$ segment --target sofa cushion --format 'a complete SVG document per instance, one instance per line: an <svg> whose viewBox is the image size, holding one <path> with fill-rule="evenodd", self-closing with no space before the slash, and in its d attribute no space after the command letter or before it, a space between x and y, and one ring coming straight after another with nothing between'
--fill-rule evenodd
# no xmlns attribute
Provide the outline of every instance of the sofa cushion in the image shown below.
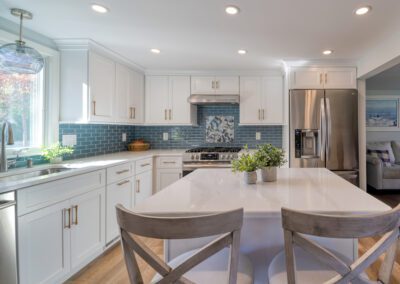
<svg viewBox="0 0 400 284"><path fill-rule="evenodd" d="M381 160L384 167L391 167L390 159L389 156L389 152L386 150L372 150L368 149L367 152L368 152L368 156L373 157L379 158Z"/></svg>
<svg viewBox="0 0 400 284"><path fill-rule="evenodd" d="M367 144L367 150L387 150L389 154L390 162L390 163L394 164L396 160L390 142L371 142Z"/></svg>
<svg viewBox="0 0 400 284"><path fill-rule="evenodd" d="M395 163L400 163L400 141L391 141L391 144L395 159Z"/></svg>
<svg viewBox="0 0 400 284"><path fill-rule="evenodd" d="M400 165L395 164L391 166L393 167L384 167L383 170L383 179L400 179Z"/></svg>

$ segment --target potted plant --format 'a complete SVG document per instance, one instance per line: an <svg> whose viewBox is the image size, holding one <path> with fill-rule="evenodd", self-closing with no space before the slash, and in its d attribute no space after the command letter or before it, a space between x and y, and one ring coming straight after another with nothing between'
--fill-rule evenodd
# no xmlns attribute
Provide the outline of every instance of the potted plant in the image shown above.
<svg viewBox="0 0 400 284"><path fill-rule="evenodd" d="M63 161L63 156L68 154L72 154L74 152L73 147L60 145L60 143L56 143L52 145L43 149L42 154L43 157L51 163L53 164L60 163Z"/></svg>
<svg viewBox="0 0 400 284"><path fill-rule="evenodd" d="M271 144L265 144L259 146L255 154L256 159L258 163L258 165L261 170L262 180L266 182L272 182L277 180L277 168L283 165L286 161L284 157L284 151L281 149L276 147Z"/></svg>
<svg viewBox="0 0 400 284"><path fill-rule="evenodd" d="M244 179L247 184L255 184L257 181L257 175L256 171L258 168L258 164L255 155L250 153L246 151L246 152L240 155L236 160L232 161L232 168L234 172L243 172L244 174ZM247 150L247 147L244 148Z"/></svg>

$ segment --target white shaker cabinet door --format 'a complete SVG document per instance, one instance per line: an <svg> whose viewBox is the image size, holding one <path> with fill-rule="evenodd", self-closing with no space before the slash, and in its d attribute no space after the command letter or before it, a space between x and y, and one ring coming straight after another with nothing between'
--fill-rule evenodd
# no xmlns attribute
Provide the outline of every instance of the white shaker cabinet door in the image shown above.
<svg viewBox="0 0 400 284"><path fill-rule="evenodd" d="M25 284L30 283L34 284L39 283L56 283L70 272L70 229L68 228L70 219L69 211L70 205L69 201L65 201L33 212L22 216L18 218L18 234L19 256L19 267L20 283Z"/></svg>
<svg viewBox="0 0 400 284"><path fill-rule="evenodd" d="M130 104L130 96L132 96L132 88L131 90L132 82L131 73L129 69L123 65L117 63L116 68L116 85L115 108L115 118L116 122L129 122L132 116L132 110Z"/></svg>
<svg viewBox="0 0 400 284"><path fill-rule="evenodd" d="M153 124L167 124L169 121L169 112L168 114L169 106L169 76L146 76L146 107L145 105L146 111L145 110L146 119L146 123Z"/></svg>
<svg viewBox="0 0 400 284"><path fill-rule="evenodd" d="M324 89L324 70L321 68L302 67L300 68L296 68L290 71L290 83L291 89Z"/></svg>
<svg viewBox="0 0 400 284"><path fill-rule="evenodd" d="M263 104L262 113L262 117L263 123L268 125L275 124L283 124L284 116L284 108L283 81L283 77L279 76L267 76L262 78L262 106Z"/></svg>
<svg viewBox="0 0 400 284"><path fill-rule="evenodd" d="M262 107L261 102L262 82L262 78L256 76L254 77L241 77L240 80L240 124L255 124L257 125L262 124L262 115L261 111Z"/></svg>
<svg viewBox="0 0 400 284"><path fill-rule="evenodd" d="M187 101L190 95L190 76L170 76L169 84L170 90L170 104L169 102L170 107L168 111L168 115L169 117L170 123L177 124L191 124L191 109L193 106Z"/></svg>
<svg viewBox="0 0 400 284"><path fill-rule="evenodd" d="M105 122L111 122L115 119L113 115L114 111L115 83L115 65L114 61L94 53L90 51L89 60L89 83L90 103L89 107L92 121Z"/></svg>
<svg viewBox="0 0 400 284"><path fill-rule="evenodd" d="M215 77L207 76L195 76L191 77L191 93L194 94L214 94L215 92Z"/></svg>
<svg viewBox="0 0 400 284"><path fill-rule="evenodd" d="M105 245L105 188L101 188L76 197L70 200L71 208L71 217L72 221L71 232L71 269L73 270L81 267L93 259L93 257L102 252Z"/></svg>
<svg viewBox="0 0 400 284"><path fill-rule="evenodd" d="M135 178L134 195L134 197L135 205L139 204L151 196L153 191L152 187L153 185L152 179L153 179L152 175L152 171L147 171L140 174L137 174Z"/></svg>
<svg viewBox="0 0 400 284"><path fill-rule="evenodd" d="M239 93L239 77L235 76L221 76L215 78L215 85L216 89L215 93L217 94L226 95L238 95Z"/></svg>
<svg viewBox="0 0 400 284"><path fill-rule="evenodd" d="M182 170L180 169L157 169L157 176L156 180L157 184L157 188L156 190L157 192L163 189L179 180L182 176Z"/></svg>
<svg viewBox="0 0 400 284"><path fill-rule="evenodd" d="M131 87L131 91L128 104L130 106L129 113L131 117L129 121L136 124L144 123L144 75L137 72L131 70L131 81L130 79Z"/></svg>
<svg viewBox="0 0 400 284"><path fill-rule="evenodd" d="M347 68L341 68L335 67L333 68L325 68L324 79L324 83L325 89L357 89L357 87L356 68L349 67Z"/></svg>
<svg viewBox="0 0 400 284"><path fill-rule="evenodd" d="M133 185L133 178L128 178L107 186L106 197L107 195L106 202L106 243L112 242L115 238L119 236L119 227L117 222L115 205L120 204L127 208L131 208L131 197Z"/></svg>

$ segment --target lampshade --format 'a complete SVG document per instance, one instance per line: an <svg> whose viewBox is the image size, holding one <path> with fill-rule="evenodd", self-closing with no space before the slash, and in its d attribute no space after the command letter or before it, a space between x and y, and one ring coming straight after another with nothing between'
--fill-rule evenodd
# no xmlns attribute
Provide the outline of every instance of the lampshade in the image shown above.
<svg viewBox="0 0 400 284"><path fill-rule="evenodd" d="M34 49L27 46L22 42L17 41L16 43L6 44L0 47L0 65L2 70L8 73L36 74L36 73L40 72L44 65L44 60L42 56Z"/></svg>

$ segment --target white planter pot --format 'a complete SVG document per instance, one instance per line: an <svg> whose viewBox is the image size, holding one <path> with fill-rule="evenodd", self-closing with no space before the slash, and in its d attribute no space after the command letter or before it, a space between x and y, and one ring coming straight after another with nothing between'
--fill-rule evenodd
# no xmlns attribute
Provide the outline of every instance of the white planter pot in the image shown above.
<svg viewBox="0 0 400 284"><path fill-rule="evenodd" d="M50 159L50 163L53 164L57 164L62 163L63 159L62 157L55 157L57 158Z"/></svg>
<svg viewBox="0 0 400 284"><path fill-rule="evenodd" d="M254 172L244 172L244 180L246 184L255 184L257 181L257 175L256 171L252 171Z"/></svg>
<svg viewBox="0 0 400 284"><path fill-rule="evenodd" d="M277 167L266 167L261 169L262 180L265 182L273 182L277 180Z"/></svg>

